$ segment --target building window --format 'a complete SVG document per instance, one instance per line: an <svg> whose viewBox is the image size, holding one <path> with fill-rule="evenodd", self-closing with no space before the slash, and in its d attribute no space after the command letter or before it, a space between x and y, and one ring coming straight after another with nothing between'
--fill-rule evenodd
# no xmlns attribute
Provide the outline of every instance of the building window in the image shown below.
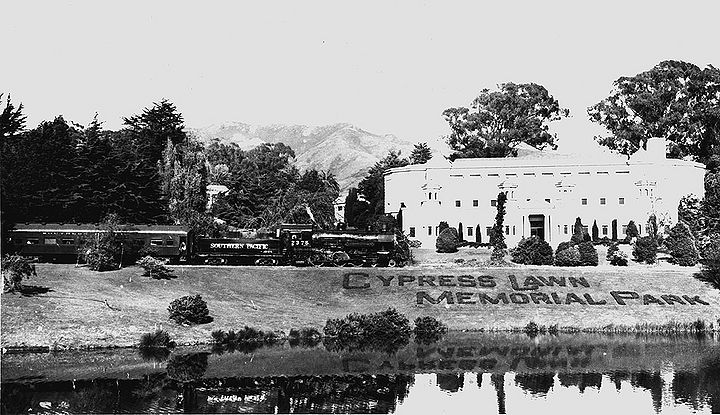
<svg viewBox="0 0 720 415"><path fill-rule="evenodd" d="M409 230L409 237L415 237L415 227L410 227Z"/></svg>
<svg viewBox="0 0 720 415"><path fill-rule="evenodd" d="M473 207L478 207L479 205L479 201L477 200L473 200Z"/></svg>
<svg viewBox="0 0 720 415"><path fill-rule="evenodd" d="M608 225L602 225L602 234L603 236L607 236L608 234Z"/></svg>
<svg viewBox="0 0 720 415"><path fill-rule="evenodd" d="M456 200L455 202L455 206L457 207L461 207L461 202L460 200Z"/></svg>
<svg viewBox="0 0 720 415"><path fill-rule="evenodd" d="M515 235L516 233L516 227L514 224L512 227L512 234Z"/></svg>
<svg viewBox="0 0 720 415"><path fill-rule="evenodd" d="M505 234L508 235L510 234L510 228L507 224L505 227Z"/></svg>
<svg viewBox="0 0 720 415"><path fill-rule="evenodd" d="M545 200L546 203L550 203L551 201L551 199L547 198Z"/></svg>
<svg viewBox="0 0 720 415"><path fill-rule="evenodd" d="M467 227L467 236L471 237L472 235L473 237L473 228L471 227Z"/></svg>
<svg viewBox="0 0 720 415"><path fill-rule="evenodd" d="M427 229L428 227L428 236L432 236L432 226L428 226Z"/></svg>
<svg viewBox="0 0 720 415"><path fill-rule="evenodd" d="M165 245L168 246L174 246L174 240L170 239L167 239Z"/></svg>
<svg viewBox="0 0 720 415"><path fill-rule="evenodd" d="M621 196L618 200L619 205L624 205L625 201L626 200L622 197Z"/></svg>
<svg viewBox="0 0 720 415"><path fill-rule="evenodd" d="M587 205L587 198L582 198L581 200L581 204L583 205Z"/></svg>
<svg viewBox="0 0 720 415"><path fill-rule="evenodd" d="M642 226L640 223L638 226L638 234L641 235L642 235Z"/></svg>
<svg viewBox="0 0 720 415"><path fill-rule="evenodd" d="M434 195L434 199L437 200L437 192L435 192Z"/></svg>
<svg viewBox="0 0 720 415"><path fill-rule="evenodd" d="M428 196L429 200L432 200L432 193L430 192L429 191Z"/></svg>
<svg viewBox="0 0 720 415"><path fill-rule="evenodd" d="M486 235L489 236L490 236L492 228L488 226L487 228L486 226Z"/></svg>
<svg viewBox="0 0 720 415"><path fill-rule="evenodd" d="M606 198L600 198L600 205L605 205L606 203Z"/></svg>
<svg viewBox="0 0 720 415"><path fill-rule="evenodd" d="M338 206L337 210L339 211L343 211L343 206Z"/></svg>
<svg viewBox="0 0 720 415"><path fill-rule="evenodd" d="M496 207L497 205L497 200L492 200L491 199L490 204L492 207Z"/></svg>
<svg viewBox="0 0 720 415"><path fill-rule="evenodd" d="M566 236L568 233L568 225L564 225L563 228L563 232Z"/></svg>
<svg viewBox="0 0 720 415"><path fill-rule="evenodd" d="M150 244L152 246L162 246L163 244L162 240L160 239L151 239Z"/></svg>

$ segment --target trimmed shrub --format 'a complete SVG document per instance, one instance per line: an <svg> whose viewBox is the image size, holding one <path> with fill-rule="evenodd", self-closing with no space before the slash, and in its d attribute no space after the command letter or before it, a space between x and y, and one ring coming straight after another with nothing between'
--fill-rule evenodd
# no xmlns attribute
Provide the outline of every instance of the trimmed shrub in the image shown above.
<svg viewBox="0 0 720 415"><path fill-rule="evenodd" d="M173 271L165 266L165 261L155 258L151 256L145 256L139 260L138 260L136 264L144 269L143 276L148 276L155 279L169 279L174 278Z"/></svg>
<svg viewBox="0 0 720 415"><path fill-rule="evenodd" d="M580 217L577 217L574 225L573 234L570 241L570 245L577 245L585 240L585 235L584 228L581 221Z"/></svg>
<svg viewBox="0 0 720 415"><path fill-rule="evenodd" d="M656 262L657 248L657 244L656 239L650 236L642 237L637 239L634 245L632 253L633 255L633 259L637 262L644 262L648 264L653 264Z"/></svg>
<svg viewBox="0 0 720 415"><path fill-rule="evenodd" d="M573 246L570 246L565 249L560 251L555 255L555 259L554 264L557 266L579 266L581 263L581 259L580 252L577 245Z"/></svg>
<svg viewBox="0 0 720 415"><path fill-rule="evenodd" d="M612 221L611 228L611 237L612 241L617 241L618 237L618 223L617 219L613 219Z"/></svg>
<svg viewBox="0 0 720 415"><path fill-rule="evenodd" d="M1 266L3 278L3 292L11 292L20 291L22 288L22 283L23 279L28 278L32 276L37 277L37 275L35 267L28 259L18 255L7 255L2 258L2 262Z"/></svg>
<svg viewBox="0 0 720 415"><path fill-rule="evenodd" d="M627 266L628 262L627 255L621 250L619 249L618 244L614 243L609 246L607 253L606 259L611 265L620 266Z"/></svg>
<svg viewBox="0 0 720 415"><path fill-rule="evenodd" d="M561 251L562 251L572 246L571 242L567 241L566 241L558 244L558 246L555 251L555 255Z"/></svg>
<svg viewBox="0 0 720 415"><path fill-rule="evenodd" d="M445 228L439 235L436 241L436 251L440 253L453 253L458 251L459 239L458 240L457 230L453 228Z"/></svg>
<svg viewBox="0 0 720 415"><path fill-rule="evenodd" d="M179 324L202 324L212 321L212 319L209 315L209 311L206 303L199 294L192 296L186 296L173 300L168 308L169 315L169 319L174 321Z"/></svg>
<svg viewBox="0 0 720 415"><path fill-rule="evenodd" d="M673 263L683 266L693 266L697 264L699 260L699 255L690 229L686 224L679 222L670 229L669 235L664 242L672 258Z"/></svg>
<svg viewBox="0 0 720 415"><path fill-rule="evenodd" d="M629 243L630 241L631 243L632 238L638 237L638 229L633 220L632 220L627 224L626 231L626 236L625 241Z"/></svg>
<svg viewBox="0 0 720 415"><path fill-rule="evenodd" d="M599 231L596 220L594 220L592 228L592 241L595 242L599 240Z"/></svg>
<svg viewBox="0 0 720 415"><path fill-rule="evenodd" d="M521 239L517 247L512 249L510 253L512 257L512 261L520 264L537 265L553 265L553 251L550 245L545 241L535 236L530 237Z"/></svg>
<svg viewBox="0 0 720 415"><path fill-rule="evenodd" d="M445 229L449 228L449 224L445 221L441 221L439 224L438 228L438 232L439 234L443 232Z"/></svg>
<svg viewBox="0 0 720 415"><path fill-rule="evenodd" d="M587 241L581 243L577 245L579 251L580 257L580 265L598 266L598 254L592 242Z"/></svg>

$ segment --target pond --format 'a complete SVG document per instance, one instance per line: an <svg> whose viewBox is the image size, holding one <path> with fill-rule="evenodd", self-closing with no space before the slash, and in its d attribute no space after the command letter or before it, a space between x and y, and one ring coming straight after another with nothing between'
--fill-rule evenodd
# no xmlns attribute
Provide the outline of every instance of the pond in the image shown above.
<svg viewBox="0 0 720 415"><path fill-rule="evenodd" d="M170 354L142 354L136 349L123 349L35 354L5 354L2 360L2 413L141 413L164 412L208 413L440 413L477 412L504 413L552 411L556 413L631 411L642 413L664 412L720 413L720 342L712 337L641 335L543 335L532 338L524 334L455 332L432 344L407 343L392 350L342 350L330 344L304 345L291 344L234 351L193 348L174 349Z"/></svg>

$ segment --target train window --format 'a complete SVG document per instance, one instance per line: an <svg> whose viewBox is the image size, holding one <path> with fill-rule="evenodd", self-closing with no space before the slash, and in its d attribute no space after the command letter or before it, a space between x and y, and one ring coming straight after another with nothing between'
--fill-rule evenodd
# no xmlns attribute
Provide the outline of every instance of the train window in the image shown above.
<svg viewBox="0 0 720 415"><path fill-rule="evenodd" d="M49 245L53 245L57 244L57 239L55 238L45 238L44 240L44 244Z"/></svg>
<svg viewBox="0 0 720 415"><path fill-rule="evenodd" d="M161 246L163 245L163 241L160 239L151 239L150 244L152 246Z"/></svg>
<svg viewBox="0 0 720 415"><path fill-rule="evenodd" d="M62 239L62 244L65 245L73 245L74 243L74 239Z"/></svg>
<svg viewBox="0 0 720 415"><path fill-rule="evenodd" d="M26 240L26 244L37 244L39 243L39 239L35 238L30 238Z"/></svg>
<svg viewBox="0 0 720 415"><path fill-rule="evenodd" d="M172 239L167 239L166 242L166 246L174 246L174 240Z"/></svg>

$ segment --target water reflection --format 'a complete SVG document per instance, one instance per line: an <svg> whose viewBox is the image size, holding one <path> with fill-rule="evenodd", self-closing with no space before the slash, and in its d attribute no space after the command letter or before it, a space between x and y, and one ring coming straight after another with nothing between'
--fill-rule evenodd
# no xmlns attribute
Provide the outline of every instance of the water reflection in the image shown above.
<svg viewBox="0 0 720 415"><path fill-rule="evenodd" d="M282 346L216 354L200 351L174 351L162 365L153 356L147 364L137 360L137 352L110 364L93 368L91 363L110 358L89 354L87 361L73 360L66 355L41 357L3 356L2 413L57 412L88 413L142 413L155 412L224 413L389 413L427 409L446 410L452 406L435 407L441 399L469 403L474 407L504 413L517 411L519 406L551 401L555 404L571 395L586 402L602 392L611 393L619 400L641 396L650 411L660 412L681 407L700 412L720 412L720 354L717 342L670 338L576 337L529 340L521 337L469 335L451 338L429 345L411 343L391 355L383 351L358 350L339 352L319 345L313 348Z"/></svg>

